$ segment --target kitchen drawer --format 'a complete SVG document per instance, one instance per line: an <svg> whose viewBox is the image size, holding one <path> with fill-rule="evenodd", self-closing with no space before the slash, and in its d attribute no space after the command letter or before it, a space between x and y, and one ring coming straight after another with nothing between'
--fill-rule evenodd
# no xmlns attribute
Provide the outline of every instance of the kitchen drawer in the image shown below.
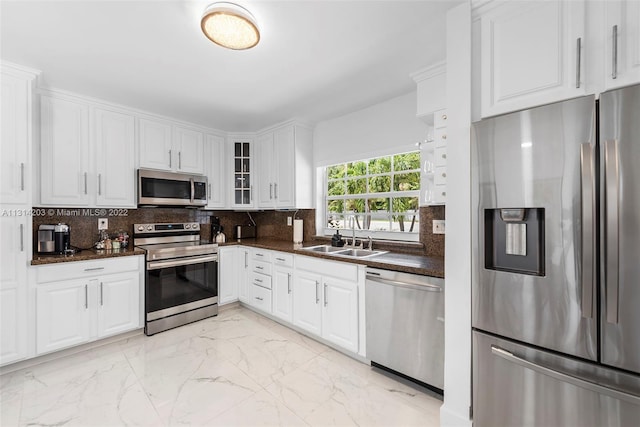
<svg viewBox="0 0 640 427"><path fill-rule="evenodd" d="M279 265L289 267L293 267L293 254L278 252L274 252L273 255L273 264L275 265Z"/></svg>
<svg viewBox="0 0 640 427"><path fill-rule="evenodd" d="M262 261L256 260L252 260L252 271L270 276L272 273L272 264L269 262Z"/></svg>
<svg viewBox="0 0 640 427"><path fill-rule="evenodd" d="M435 129L434 132L434 139L435 147L442 147L447 145L447 129L445 128L441 128L439 129Z"/></svg>
<svg viewBox="0 0 640 427"><path fill-rule="evenodd" d="M252 259L262 261L270 262L271 260L271 251L262 249L253 249L252 252Z"/></svg>
<svg viewBox="0 0 640 427"><path fill-rule="evenodd" d="M434 181L435 185L446 185L446 174L447 170L446 166L443 166L435 168L434 177Z"/></svg>
<svg viewBox="0 0 640 427"><path fill-rule="evenodd" d="M358 268L356 264L340 262L329 261L313 257L300 255L296 257L296 270L306 270L325 276L333 276L348 281L357 282L358 278Z"/></svg>
<svg viewBox="0 0 640 427"><path fill-rule="evenodd" d="M43 283L88 277L92 277L131 271L137 271L139 268L140 256L124 256L110 259L101 260L79 261L73 261L50 265L44 265L36 266L36 283Z"/></svg>
<svg viewBox="0 0 640 427"><path fill-rule="evenodd" d="M272 278L269 276L262 274L254 272L251 272L249 277L249 281L250 285L254 285L263 287L269 289L273 288L272 287Z"/></svg>
<svg viewBox="0 0 640 427"><path fill-rule="evenodd" d="M271 290L249 283L249 304L252 306L268 313L271 313L272 309L272 295Z"/></svg>
<svg viewBox="0 0 640 427"><path fill-rule="evenodd" d="M435 157L434 162L436 167L441 166L446 166L447 161L447 152L446 147L439 147L435 149Z"/></svg>
<svg viewBox="0 0 640 427"><path fill-rule="evenodd" d="M434 128L438 129L439 128L446 127L447 125L447 111L446 109L442 109L434 112Z"/></svg>

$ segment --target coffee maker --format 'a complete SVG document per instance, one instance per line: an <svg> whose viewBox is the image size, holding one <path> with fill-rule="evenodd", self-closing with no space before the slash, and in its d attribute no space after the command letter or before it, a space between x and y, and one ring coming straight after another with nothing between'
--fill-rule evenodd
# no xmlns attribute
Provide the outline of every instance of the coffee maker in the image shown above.
<svg viewBox="0 0 640 427"><path fill-rule="evenodd" d="M55 226L54 230L55 252L59 254L63 254L71 249L70 240L70 229L68 225L60 223Z"/></svg>
<svg viewBox="0 0 640 427"><path fill-rule="evenodd" d="M51 254L55 253L55 241L54 237L55 229L55 225L42 224L38 228L38 238L37 249L38 253L43 254Z"/></svg>

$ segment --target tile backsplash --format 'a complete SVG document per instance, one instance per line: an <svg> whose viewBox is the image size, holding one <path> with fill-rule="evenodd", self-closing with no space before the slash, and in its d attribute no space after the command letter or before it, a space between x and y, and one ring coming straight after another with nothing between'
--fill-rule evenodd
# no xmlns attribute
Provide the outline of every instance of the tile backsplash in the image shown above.
<svg viewBox="0 0 640 427"><path fill-rule="evenodd" d="M34 243L33 248L37 248L37 232L39 225L63 223L69 225L71 232L71 245L80 248L91 248L98 239L98 218L108 218L108 230L110 234L116 234L120 231L126 231L129 235L133 235L133 224L148 223L196 222L201 225L201 239L211 239L211 216L218 216L227 240L234 239L235 225L251 224L251 217L257 226L257 238L270 238L287 241L293 241L293 227L287 225L287 216L303 220L303 241L313 240L315 236L315 209L292 211L258 211L249 213L223 210L215 211L181 208L100 209L39 207L35 209L46 214L33 217ZM444 235L432 235L432 219L445 219L445 206L420 207L420 241L423 245L408 250L406 245L389 245L393 250L440 257L444 257Z"/></svg>

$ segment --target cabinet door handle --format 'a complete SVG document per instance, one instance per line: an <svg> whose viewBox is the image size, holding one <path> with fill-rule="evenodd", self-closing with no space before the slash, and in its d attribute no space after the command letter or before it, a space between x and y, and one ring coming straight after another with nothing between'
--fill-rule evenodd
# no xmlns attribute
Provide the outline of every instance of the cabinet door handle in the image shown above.
<svg viewBox="0 0 640 427"><path fill-rule="evenodd" d="M25 166L24 163L22 163L20 164L21 174L21 191L24 191L25 189L25 183L24 166Z"/></svg>
<svg viewBox="0 0 640 427"><path fill-rule="evenodd" d="M85 309L88 309L88 286L89 285L85 284Z"/></svg>
<svg viewBox="0 0 640 427"><path fill-rule="evenodd" d="M182 169L181 166L181 151L179 151L178 156L179 163L178 165L178 169Z"/></svg>
<svg viewBox="0 0 640 427"><path fill-rule="evenodd" d="M325 282L324 287L324 306L326 307L328 303L327 289L327 285Z"/></svg>
<svg viewBox="0 0 640 427"><path fill-rule="evenodd" d="M169 168L172 168L172 150L169 150Z"/></svg>
<svg viewBox="0 0 640 427"><path fill-rule="evenodd" d="M253 185L250 185L250 200L252 203L253 199Z"/></svg>
<svg viewBox="0 0 640 427"><path fill-rule="evenodd" d="M208 199L211 200L211 185L209 182L208 187Z"/></svg>
<svg viewBox="0 0 640 427"><path fill-rule="evenodd" d="M278 197L278 184L276 183L274 183L274 198L277 199Z"/></svg>
<svg viewBox="0 0 640 427"><path fill-rule="evenodd" d="M98 195L101 195L101 174L98 174Z"/></svg>
<svg viewBox="0 0 640 427"><path fill-rule="evenodd" d="M581 82L580 83L581 75L581 38L577 38L576 45L576 88L580 88Z"/></svg>
<svg viewBox="0 0 640 427"><path fill-rule="evenodd" d="M273 183L270 183L270 200L273 199Z"/></svg>
<svg viewBox="0 0 640 427"><path fill-rule="evenodd" d="M614 25L612 29L612 79L617 79L617 61L618 51L617 53L618 47L617 39L618 37L618 26Z"/></svg>
<svg viewBox="0 0 640 427"><path fill-rule="evenodd" d="M103 282L100 282L100 305L103 306Z"/></svg>
<svg viewBox="0 0 640 427"><path fill-rule="evenodd" d="M84 193L85 195L88 194L87 182L88 176L87 177L88 173L86 172L84 172Z"/></svg>
<svg viewBox="0 0 640 427"><path fill-rule="evenodd" d="M20 224L20 251L23 252L24 252L24 225L22 224Z"/></svg>
<svg viewBox="0 0 640 427"><path fill-rule="evenodd" d="M287 284L288 294L291 294L291 275L289 272L287 275Z"/></svg>
<svg viewBox="0 0 640 427"><path fill-rule="evenodd" d="M248 266L248 253L249 252L245 251L245 270Z"/></svg>
<svg viewBox="0 0 640 427"><path fill-rule="evenodd" d="M315 281L316 289L316 304L320 303L319 302L319 282L317 281Z"/></svg>

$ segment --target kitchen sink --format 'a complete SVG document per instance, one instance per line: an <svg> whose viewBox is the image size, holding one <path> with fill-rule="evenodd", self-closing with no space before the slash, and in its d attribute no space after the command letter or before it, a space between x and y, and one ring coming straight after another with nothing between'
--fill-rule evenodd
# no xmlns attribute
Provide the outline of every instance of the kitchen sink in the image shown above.
<svg viewBox="0 0 640 427"><path fill-rule="evenodd" d="M345 248L341 247L335 247L327 245L321 245L317 246L307 247L301 248L304 250L321 253L332 253L341 251L345 251Z"/></svg>
<svg viewBox="0 0 640 427"><path fill-rule="evenodd" d="M364 258L371 257L383 254L389 251L372 250L353 248L335 247L328 245L320 245L316 246L301 248L304 250L319 253L344 257L359 258Z"/></svg>
<svg viewBox="0 0 640 427"><path fill-rule="evenodd" d="M346 256L360 258L368 257L380 255L388 252L386 251L359 249L356 248L352 249L348 249L344 251L337 252L336 255Z"/></svg>

